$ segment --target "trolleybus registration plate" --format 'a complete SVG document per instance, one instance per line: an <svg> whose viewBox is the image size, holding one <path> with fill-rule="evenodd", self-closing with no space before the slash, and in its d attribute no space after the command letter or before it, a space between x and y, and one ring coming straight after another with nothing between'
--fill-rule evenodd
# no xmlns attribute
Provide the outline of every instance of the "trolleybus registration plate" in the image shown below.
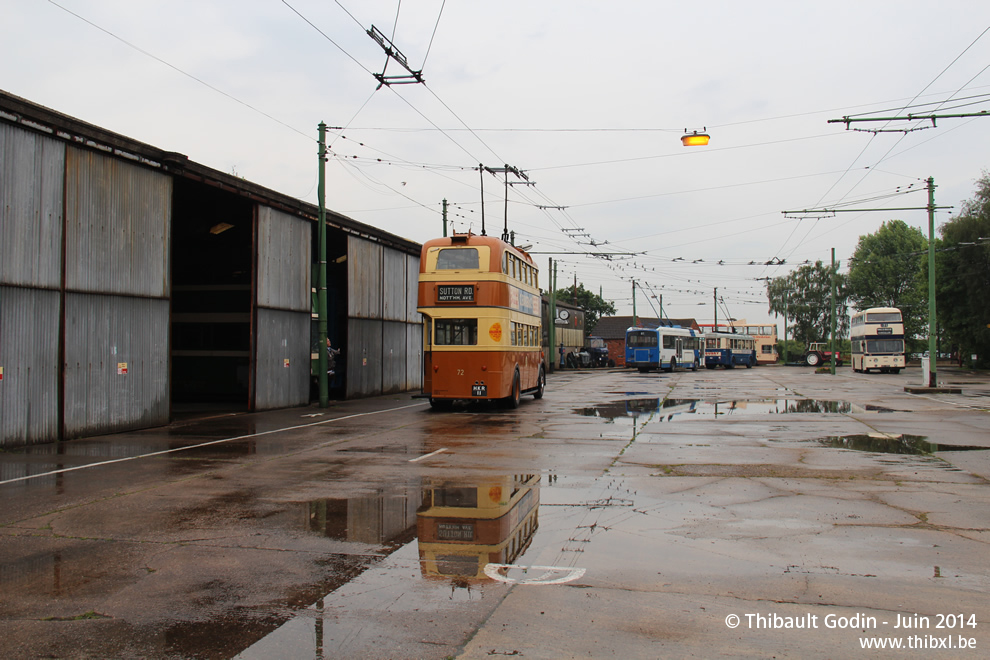
<svg viewBox="0 0 990 660"><path fill-rule="evenodd" d="M472 386L472 396L479 397L483 397L487 396L487 384L476 384Z"/></svg>

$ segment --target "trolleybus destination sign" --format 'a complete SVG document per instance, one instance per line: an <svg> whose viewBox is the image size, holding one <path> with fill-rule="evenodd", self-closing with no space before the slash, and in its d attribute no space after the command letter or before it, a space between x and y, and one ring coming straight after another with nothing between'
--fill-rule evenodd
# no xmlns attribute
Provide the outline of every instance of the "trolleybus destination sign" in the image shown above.
<svg viewBox="0 0 990 660"><path fill-rule="evenodd" d="M474 285L437 285L437 300L440 302L474 302Z"/></svg>

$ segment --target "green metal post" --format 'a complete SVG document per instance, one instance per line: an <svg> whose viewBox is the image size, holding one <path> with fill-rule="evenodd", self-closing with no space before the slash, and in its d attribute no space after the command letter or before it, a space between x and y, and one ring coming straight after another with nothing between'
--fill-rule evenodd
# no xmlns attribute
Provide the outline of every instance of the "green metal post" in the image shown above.
<svg viewBox="0 0 990 660"><path fill-rule="evenodd" d="M328 376L327 321L327 272L325 182L326 144L326 124L322 122L319 125L318 157L319 161L318 196L319 207L317 240L318 244L317 300L319 356L318 365L319 400L321 409L329 407Z"/></svg>
<svg viewBox="0 0 990 660"><path fill-rule="evenodd" d="M787 364L787 299L787 295L788 293L787 289L784 289L784 364Z"/></svg>
<svg viewBox="0 0 990 660"><path fill-rule="evenodd" d="M632 280L632 299L633 321L633 327L637 327L636 297L636 291L635 280Z"/></svg>
<svg viewBox="0 0 990 660"><path fill-rule="evenodd" d="M830 371L831 375L835 375L836 371L836 351L835 346L836 320L836 285L837 265L835 259L835 248L831 248L832 271L831 294L831 317L830 346L831 360Z"/></svg>
<svg viewBox="0 0 990 660"><path fill-rule="evenodd" d="M556 295L558 284L558 270L559 260L554 262L552 276L553 292L553 316L551 322L555 329L557 315L556 312ZM555 336L556 338L556 331Z"/></svg>
<svg viewBox="0 0 990 660"><path fill-rule="evenodd" d="M928 195L928 213L929 217L928 250L929 290L928 294L929 310L929 364L928 387L937 387L936 352L936 302L934 220L935 203L934 198L934 180L932 176L927 179Z"/></svg>
<svg viewBox="0 0 990 660"><path fill-rule="evenodd" d="M549 294L548 321L548 366L550 373L555 370L556 361L555 357L556 353L555 321L556 315L555 285L553 276L555 268L552 256L549 260L548 276L550 293Z"/></svg>
<svg viewBox="0 0 990 660"><path fill-rule="evenodd" d="M717 299L717 287L715 287L713 292L714 314L713 332L718 332L717 315L718 311L717 304L718 300Z"/></svg>
<svg viewBox="0 0 990 660"><path fill-rule="evenodd" d="M443 230L443 237L448 237L447 218L447 207L448 203L446 199L442 199L442 208Z"/></svg>

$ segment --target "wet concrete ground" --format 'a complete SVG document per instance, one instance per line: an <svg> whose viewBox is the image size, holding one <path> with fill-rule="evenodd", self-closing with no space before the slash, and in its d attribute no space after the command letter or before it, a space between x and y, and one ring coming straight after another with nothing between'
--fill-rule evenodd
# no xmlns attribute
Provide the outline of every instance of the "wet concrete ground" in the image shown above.
<svg viewBox="0 0 990 660"><path fill-rule="evenodd" d="M863 649L864 640L897 640L927 657L984 657L990 644L987 545L990 540L990 450L990 389L988 377L943 369L940 379L961 385L963 394L910 395L902 388L921 379L916 368L894 375L816 375L809 369L766 367L667 374L609 371L555 373L541 402L526 396L518 410L473 406L442 413L407 395L339 403L334 406L222 417L157 429L0 453L0 653L4 657L287 658L852 657L884 657L912 653Z"/></svg>

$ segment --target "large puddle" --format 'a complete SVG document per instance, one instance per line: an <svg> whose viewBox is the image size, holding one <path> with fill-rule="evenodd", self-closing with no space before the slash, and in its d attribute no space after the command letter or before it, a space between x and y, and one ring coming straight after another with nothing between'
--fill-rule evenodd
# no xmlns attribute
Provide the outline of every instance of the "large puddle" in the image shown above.
<svg viewBox="0 0 990 660"><path fill-rule="evenodd" d="M860 406L844 401L809 399L788 399L784 398L720 401L710 401L698 399L666 399L658 397L632 398L575 409L576 413L586 416L605 418L655 416L657 421L674 421L679 419L702 418L714 419L721 416L768 415L804 413L857 413L878 412L885 413L896 412L891 409L872 405Z"/></svg>
<svg viewBox="0 0 990 660"><path fill-rule="evenodd" d="M846 436L834 436L817 440L822 445L827 447L874 453L918 455L930 455L937 452L990 450L990 447L966 446L933 443L928 441L927 437L907 434L872 433Z"/></svg>

